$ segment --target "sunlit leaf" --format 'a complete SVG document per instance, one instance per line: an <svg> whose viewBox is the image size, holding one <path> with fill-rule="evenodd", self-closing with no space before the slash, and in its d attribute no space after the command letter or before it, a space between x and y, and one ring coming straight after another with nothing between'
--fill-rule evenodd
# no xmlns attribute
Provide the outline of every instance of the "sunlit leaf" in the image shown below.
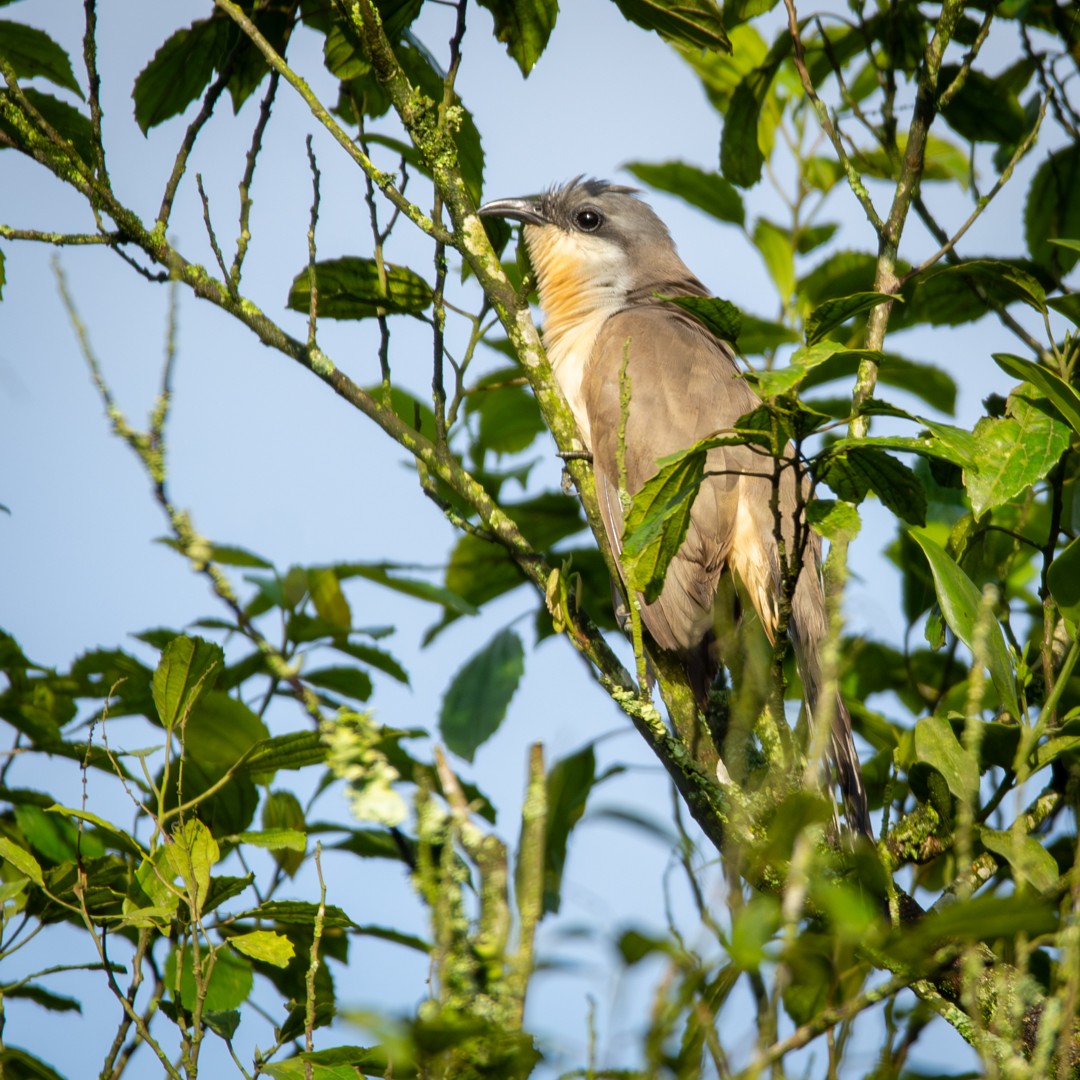
<svg viewBox="0 0 1080 1080"><path fill-rule="evenodd" d="M202 696L212 689L224 665L224 654L220 646L197 637L180 636L174 639L164 650L153 677L153 696L159 719L166 731L171 731L177 723L184 724Z"/></svg>
<svg viewBox="0 0 1080 1080"><path fill-rule="evenodd" d="M982 417L974 429L977 448L975 459L976 472L965 473L964 482L976 519L1022 494L1029 487L1043 479L1058 462L1070 443L1070 430L1046 406L1046 398L1035 398L1035 391L1017 392L1010 396L1007 416L1000 418Z"/></svg>
<svg viewBox="0 0 1080 1080"><path fill-rule="evenodd" d="M909 534L921 547L929 563L934 579L937 596L944 617L950 628L969 649L973 647L979 610L982 603L981 593L959 565L927 533L912 529ZM985 629L985 644L986 662L995 688L1002 702L1013 717L1020 719L1020 710L1011 663L1000 626L992 614Z"/></svg>
<svg viewBox="0 0 1080 1080"><path fill-rule="evenodd" d="M930 765L942 774L953 796L963 800L972 800L978 790L979 770L975 755L961 745L947 719L938 714L920 718L915 729L915 750L918 760Z"/></svg>
<svg viewBox="0 0 1080 1080"><path fill-rule="evenodd" d="M250 962L226 949L218 947L212 956L204 946L201 957L202 976L206 993L201 1006L210 1012L223 1012L238 1008L246 1001L252 989L254 980ZM199 994L194 974L193 949L189 946L180 958L176 949L170 952L166 960L164 976L166 986L172 994L189 1012L195 1009Z"/></svg>
<svg viewBox="0 0 1080 1080"><path fill-rule="evenodd" d="M852 541L858 534L862 525L857 510L851 503L835 500L812 499L808 502L805 511L807 521L817 534L830 541Z"/></svg>
<svg viewBox="0 0 1080 1080"><path fill-rule="evenodd" d="M16 844L6 837L0 836L0 856L18 871L26 876L38 886L42 886L44 882L41 867L37 860L30 852Z"/></svg>
<svg viewBox="0 0 1080 1080"><path fill-rule="evenodd" d="M295 955L295 946L287 937L272 931L258 930L234 936L228 938L229 945L250 958L268 963L280 968L285 968Z"/></svg>
<svg viewBox="0 0 1080 1080"><path fill-rule="evenodd" d="M701 452L684 456L674 463L664 466L635 493L625 520L620 557L630 589L643 593L646 603L653 603L660 595L668 566L682 544L689 526L692 507L703 478L706 454Z"/></svg>
<svg viewBox="0 0 1080 1080"><path fill-rule="evenodd" d="M753 231L753 242L763 257L766 267L782 301L786 302L795 289L794 249L789 232L763 218L758 218Z"/></svg>
<svg viewBox="0 0 1080 1080"><path fill-rule="evenodd" d="M1067 382L1050 370L1032 361L1008 354L996 353L992 355L998 366L1008 373L1031 384L1048 398L1072 427L1075 432L1080 433L1080 393Z"/></svg>
<svg viewBox="0 0 1080 1080"><path fill-rule="evenodd" d="M985 826L977 826L978 836L983 845L990 851L1006 860L1013 871L1015 878L1026 882L1039 892L1046 892L1053 888L1058 880L1058 867L1055 860L1036 837L1014 830L1004 831L991 829Z"/></svg>

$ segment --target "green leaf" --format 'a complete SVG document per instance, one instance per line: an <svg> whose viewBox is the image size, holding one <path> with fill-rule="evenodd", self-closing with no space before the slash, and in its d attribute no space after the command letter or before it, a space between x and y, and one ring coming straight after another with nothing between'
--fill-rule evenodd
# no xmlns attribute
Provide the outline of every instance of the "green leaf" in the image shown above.
<svg viewBox="0 0 1080 1080"><path fill-rule="evenodd" d="M952 413L955 409L957 390L956 382L947 372L930 364L906 358L893 353L877 353L878 383L906 391L945 413ZM863 350L841 350L830 356L828 360L807 375L802 384L803 391L837 379L852 378L857 371L860 359L870 353Z"/></svg>
<svg viewBox="0 0 1080 1080"><path fill-rule="evenodd" d="M753 242L762 255L771 278L776 286L782 302L786 303L793 293L795 286L794 251L790 235L787 231L761 217L756 223L753 232Z"/></svg>
<svg viewBox="0 0 1080 1080"><path fill-rule="evenodd" d="M0 1069L4 1069L4 1075L23 1080L65 1080L62 1076L47 1064L20 1048L7 1045L0 1049Z"/></svg>
<svg viewBox="0 0 1080 1080"><path fill-rule="evenodd" d="M214 949L212 958L208 949L204 948L201 955L203 976L206 990L203 1007L208 1012L226 1012L240 1007L247 999L253 987L254 979L250 962L223 948ZM175 948L167 957L165 969L165 983L175 1000L179 1000L185 1010L192 1012L196 1007L198 992L194 975L193 951L190 947L184 950L181 963Z"/></svg>
<svg viewBox="0 0 1080 1080"><path fill-rule="evenodd" d="M900 298L877 292L872 291L855 293L848 296L829 300L817 307L806 321L805 332L807 345L812 345L826 337L829 333L855 315L889 301Z"/></svg>
<svg viewBox="0 0 1080 1080"><path fill-rule="evenodd" d="M261 833L240 833L240 841L253 843L257 846L268 846L274 853L273 857L280 869L291 878L298 872L303 863L307 848L307 819L299 800L292 791L276 790L267 793L262 806L261 820L263 828Z"/></svg>
<svg viewBox="0 0 1080 1080"><path fill-rule="evenodd" d="M0 835L0 856L17 870L40 887L44 884L41 867L37 860L30 852L16 844L6 837Z"/></svg>
<svg viewBox="0 0 1080 1080"><path fill-rule="evenodd" d="M760 179L765 157L762 151L759 130L763 105L768 95L780 63L790 49L788 35L781 35L761 66L748 73L738 84L731 96L722 131L720 161L722 174L735 185L744 188L752 187Z"/></svg>
<svg viewBox="0 0 1080 1080"><path fill-rule="evenodd" d="M581 750L557 761L548 772L545 782L547 797L547 826L544 841L543 913L558 913L561 903L561 886L566 859L569 834L583 816L588 798L596 782L596 763L594 746L590 743Z"/></svg>
<svg viewBox="0 0 1080 1080"><path fill-rule="evenodd" d="M691 314L718 338L735 345L742 331L743 316L737 307L729 301L715 297L669 296L659 296L663 301L676 304Z"/></svg>
<svg viewBox="0 0 1080 1080"><path fill-rule="evenodd" d="M437 604L462 615L478 615L478 608L450 589L418 579L399 576L394 572L404 568L391 563L373 564L348 563L334 566L340 581L352 577L361 577L407 596ZM485 544L486 551L491 552L491 544Z"/></svg>
<svg viewBox="0 0 1080 1080"><path fill-rule="evenodd" d="M306 848L307 838L304 832L293 829L269 829L256 832L247 831L228 838L229 841L248 844L257 847L272 850L287 850L304 852ZM291 793L278 791L278 795Z"/></svg>
<svg viewBox="0 0 1080 1080"><path fill-rule="evenodd" d="M40 986L33 983L14 986L9 985L5 987L4 996L8 999L17 998L31 1001L49 1011L82 1013L82 1003L76 999L62 995L56 994ZM0 1068L4 1063L4 1059L0 1055ZM22 1076L26 1074L19 1073L15 1075Z"/></svg>
<svg viewBox="0 0 1080 1080"><path fill-rule="evenodd" d="M862 525L857 510L851 503L835 500L812 499L807 504L805 509L806 519L815 532L829 541L850 541L856 538Z"/></svg>
<svg viewBox="0 0 1080 1080"><path fill-rule="evenodd" d="M643 593L646 603L653 603L660 595L669 564L683 543L689 526L692 507L703 478L707 453L700 451L679 456L674 462L665 465L635 493L625 520L620 557L630 589Z"/></svg>
<svg viewBox="0 0 1080 1080"><path fill-rule="evenodd" d="M819 225L801 228L796 239L796 249L799 254L807 254L829 241L840 227L838 223L824 223Z"/></svg>
<svg viewBox="0 0 1080 1080"><path fill-rule="evenodd" d="M1057 554L1048 568L1047 581L1050 592L1062 615L1073 622L1080 623L1080 538L1076 538Z"/></svg>
<svg viewBox="0 0 1080 1080"><path fill-rule="evenodd" d="M1080 257L1080 251L1052 244L1052 240L1080 236L1080 145L1074 141L1062 149L1050 154L1037 171L1029 189L1024 221L1027 248L1033 260L1059 280L1073 268Z"/></svg>
<svg viewBox="0 0 1080 1080"><path fill-rule="evenodd" d="M63 806L59 804L52 804L46 808L48 812L60 814L83 821L100 829L110 835L122 850L130 852L142 852L137 842L134 838L119 827L96 814L85 810Z"/></svg>
<svg viewBox="0 0 1080 1080"><path fill-rule="evenodd" d="M962 86L942 113L945 120L955 131L969 141L1015 145L1025 137L1027 126L1024 110L1015 93L1006 88L1000 79L991 77L975 69L969 69ZM953 82L960 70L957 65L942 65L938 86L943 90Z"/></svg>
<svg viewBox="0 0 1080 1080"><path fill-rule="evenodd" d="M1013 871L1014 879L1025 881L1039 892L1047 892L1055 886L1059 877L1057 862L1036 838L1018 830L1000 831L977 825L978 836L984 847L1007 861Z"/></svg>
<svg viewBox="0 0 1080 1080"><path fill-rule="evenodd" d="M250 958L268 963L279 968L286 968L295 955L295 946L287 937L272 931L258 930L227 938L229 945Z"/></svg>
<svg viewBox="0 0 1080 1080"><path fill-rule="evenodd" d="M741 195L733 185L717 172L707 171L679 161L662 163L631 162L624 166L635 177L652 188L671 194L700 209L721 221L742 225L746 217Z"/></svg>
<svg viewBox="0 0 1080 1080"><path fill-rule="evenodd" d="M471 762L477 749L498 729L524 672L524 650L520 639L514 631L504 630L499 633L464 665L453 679L443 699L439 722L441 736L451 751Z"/></svg>
<svg viewBox="0 0 1080 1080"><path fill-rule="evenodd" d="M1080 326L1080 293L1071 293L1046 299L1048 306L1067 318L1076 326ZM0 267L0 285L2 285L2 267Z"/></svg>
<svg viewBox="0 0 1080 1080"><path fill-rule="evenodd" d="M940 181L954 183L966 191L970 183L970 163L967 151L931 133L927 138L924 153L924 168L921 177L922 181ZM858 149L850 157L857 170L865 175L895 182L899 177L899 167L906 150L906 134L898 133L897 138L898 153L895 157L876 146L871 149ZM830 163L831 168L829 174L836 181L843 177L843 171Z"/></svg>
<svg viewBox="0 0 1080 1080"><path fill-rule="evenodd" d="M1080 395L1070 384L1048 369L1032 361L1008 354L994 353L993 358L998 366L1011 375L1029 383L1049 399L1075 431L1080 435Z"/></svg>
<svg viewBox="0 0 1080 1080"><path fill-rule="evenodd" d="M924 524L926 515L926 497L921 484L913 471L895 458L874 446L865 446L865 440L860 440L863 445L836 447L819 470L819 477L832 488L835 493L847 502L859 504L871 489L886 507L909 524Z"/></svg>
<svg viewBox="0 0 1080 1080"><path fill-rule="evenodd" d="M320 618L341 629L347 631L351 628L352 622L351 610L342 590L335 571L331 568L311 568L308 572L308 585L312 601Z"/></svg>
<svg viewBox="0 0 1080 1080"><path fill-rule="evenodd" d="M480 5L492 12L496 39L506 45L508 55L517 62L523 76L527 76L543 53L555 24L558 13L558 0L479 0Z"/></svg>
<svg viewBox="0 0 1080 1080"><path fill-rule="evenodd" d="M255 918L284 925L297 925L313 928L321 906L315 903L300 901L267 901L257 907L238 914L236 919ZM341 908L334 905L325 905L323 912L323 923L325 928L350 929L356 926Z"/></svg>
<svg viewBox="0 0 1080 1080"><path fill-rule="evenodd" d="M202 696L213 687L224 665L224 653L220 647L201 638L182 636L176 638L164 649L153 677L152 689L154 701L161 724L169 733L177 723L183 725Z"/></svg>
<svg viewBox="0 0 1080 1080"><path fill-rule="evenodd" d="M207 1027L221 1038L228 1041L233 1038L239 1026L241 1019L241 1015L239 1009L220 1011L205 1011L202 1015Z"/></svg>
<svg viewBox="0 0 1080 1080"><path fill-rule="evenodd" d="M772 320L764 320L742 311L741 316L741 326L737 339L738 349L745 355L758 355L775 349L784 344L794 344L800 342L800 337L794 330Z"/></svg>
<svg viewBox="0 0 1080 1080"><path fill-rule="evenodd" d="M219 68L226 56L233 25L228 19L211 17L193 22L189 28L177 30L163 44L135 80L132 95L135 105L135 119L144 135L153 127L184 111L208 86L215 70Z"/></svg>
<svg viewBox="0 0 1080 1080"><path fill-rule="evenodd" d="M915 729L915 750L918 760L930 765L941 773L954 797L963 800L972 800L978 791L979 769L975 755L960 744L948 720L938 714L919 719Z"/></svg>
<svg viewBox="0 0 1080 1080"><path fill-rule="evenodd" d="M931 270L923 280L930 281L937 279L960 278L977 282L986 286L991 295L1004 304L1018 300L1027 304L1041 314L1046 311L1046 299L1045 290L1035 276L1016 263L990 259L976 259Z"/></svg>
<svg viewBox="0 0 1080 1080"><path fill-rule="evenodd" d="M240 700L222 692L212 691L204 696L196 705L188 718L184 732L185 753L188 759L207 767L231 767L254 747L270 737L265 723Z"/></svg>
<svg viewBox="0 0 1080 1080"><path fill-rule="evenodd" d="M1030 388L1024 387L1009 397L1006 418L981 418L974 430L976 444L975 471L965 471L964 482L976 519L1015 498L1042 479L1055 467L1070 445L1070 431L1046 406L1046 398L1037 397Z"/></svg>
<svg viewBox="0 0 1080 1080"><path fill-rule="evenodd" d="M756 895L733 918L728 954L733 964L743 971L755 971L769 958L765 950L780 928L781 922L780 902L776 896Z"/></svg>
<svg viewBox="0 0 1080 1080"><path fill-rule="evenodd" d="M340 694L365 703L370 697L372 692L372 683L370 677L366 672L354 667L335 666L322 668L304 673L303 678L314 686Z"/></svg>
<svg viewBox="0 0 1080 1080"><path fill-rule="evenodd" d="M172 844L167 846L167 861L174 875L179 876L183 883L188 901L196 918L200 916L210 892L210 870L220 859L219 846L207 827L201 821L189 819L172 831ZM228 1008L233 1006L225 1005L221 1008Z"/></svg>
<svg viewBox="0 0 1080 1080"><path fill-rule="evenodd" d="M0 54L10 65L18 79L29 79L40 76L65 89L72 91L80 98L85 98L73 72L70 57L45 31L23 24L0 19Z"/></svg>
<svg viewBox="0 0 1080 1080"><path fill-rule="evenodd" d="M397 681L405 685L409 685L409 677L407 672L397 660L389 653L374 646L352 642L334 641L333 646L337 651L342 652L388 675Z"/></svg>
<svg viewBox="0 0 1080 1080"><path fill-rule="evenodd" d="M298 769L311 765L326 763L326 747L317 731L302 731L269 738L259 743L242 765L243 772L257 774L270 773L280 769Z"/></svg>
<svg viewBox="0 0 1080 1080"><path fill-rule="evenodd" d="M980 591L954 560L927 533L912 529L909 534L921 547L929 563L934 580L936 593L945 621L960 640L970 649L973 643L978 613L982 600ZM1003 704L1015 719L1021 718L1011 663L1001 628L997 620L991 617L985 636L986 661L993 684Z"/></svg>
<svg viewBox="0 0 1080 1080"><path fill-rule="evenodd" d="M693 46L730 53L733 47L724 27L722 10L715 0L614 0L624 17L645 29L655 31L664 39L675 44Z"/></svg>
<svg viewBox="0 0 1080 1080"><path fill-rule="evenodd" d="M422 277L406 267L384 264L386 276L385 288L381 280L377 262L373 259L349 256L319 261L315 264L315 277L318 294L318 315L325 318L356 320L374 317L379 314L419 314L430 306L432 298L431 288ZM310 268L305 267L294 279L289 291L288 308L305 314L309 313L311 291Z"/></svg>
<svg viewBox="0 0 1080 1080"><path fill-rule="evenodd" d="M520 384L522 377L520 368L500 368L479 380L470 390L465 402L466 414L479 417L479 430L474 453L476 460L481 461L484 453L489 451L500 455L520 453L529 447L539 435L546 430L535 397Z"/></svg>

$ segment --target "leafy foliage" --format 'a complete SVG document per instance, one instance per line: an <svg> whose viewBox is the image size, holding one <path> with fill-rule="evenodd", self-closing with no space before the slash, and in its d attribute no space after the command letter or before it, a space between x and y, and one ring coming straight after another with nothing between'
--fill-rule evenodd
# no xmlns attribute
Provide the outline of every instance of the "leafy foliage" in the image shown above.
<svg viewBox="0 0 1080 1080"><path fill-rule="evenodd" d="M196 1076L206 1040L220 1040L247 1076L525 1077L536 1071L544 1043L529 1033L525 1013L540 920L559 915L577 825L607 816L669 846L698 904L696 930L610 929L623 965L664 964L634 1075L682 1077L799 1070L793 1054L827 1032L828 1074L857 1068L850 1032L878 1032L875 1078L910 1076L909 1051L927 1027L952 1024L990 1075L1075 1076L1080 1061L1076 777L1080 761L1080 516L1077 512L1080 210L1076 22L1064 4L853 6L849 16L768 18L776 0L614 0L623 16L678 51L717 114L719 172L680 161L631 162L628 172L740 235L776 289L775 320L717 298L652 296L678 306L753 362L743 374L761 402L727 429L661 460L640 491L620 493L625 524L620 552L600 551L581 535L598 517L592 485L524 314L531 279L525 255L503 256L509 232L476 224L486 165L480 129L456 91L467 13L462 0L449 50L430 40L419 0L291 1L275 6L217 0L202 18L173 30L143 65L130 90L139 131L187 129L154 221L124 200L144 179L106 149L116 117L103 126L93 11L80 75L60 44L18 15L0 22L0 142L93 211L88 235L0 227L0 239L89 247L198 295L319 380L407 452L420 487L460 534L437 574L388 561L289 566L202 536L173 500L167 430L173 350L145 432L129 424L85 338L82 344L113 429L138 458L169 529L165 542L209 582L219 606L186 631L155 626L125 648L96 647L54 669L27 658L14 634L0 633L0 716L12 747L0 768L0 995L64 1016L82 1003L44 984L56 971L9 968L29 940L77 936L86 948L70 968L98 981L124 1015L100 1074L119 1078L136 1048L171 1077ZM837 833L829 786L813 783L826 724L787 724L785 626L814 536L776 520L783 560L775 642L744 620L712 628L732 677L700 716L681 666L635 631L633 675L602 635L658 597L717 448L750 446L830 545L824 575L838 604L850 545L876 541L862 519L873 497L894 521L903 641L824 634L819 649L830 699L835 680L869 756L863 774L882 832L876 847ZM520 616L532 617L536 641L575 649L672 779L677 808L669 825L642 808L596 808L596 788L622 771L588 742L546 768L541 745L532 748L514 851L483 789L460 777L433 736L467 763L499 732L534 655ZM372 228L359 253L322 259L326 228L316 157L306 261L273 307L245 291L254 167L278 129L277 86L288 84L349 156ZM391 726L376 711L383 688L419 679L385 643L393 628L356 625L356 588L436 611L425 640L463 644L437 716ZM372 1045L333 1045L341 975L357 936L423 956L431 966L427 1000L410 1016L364 1015ZM223 93L253 136L241 183L241 236L228 263L186 155L220 115ZM967 344L965 383L997 366L1014 384L953 424L957 382L891 339L912 327L965 327L992 318L995 351ZM426 930L355 922L322 856L400 866ZM520 75L561 60L555 0L479 0ZM1024 164L1024 249L982 254L969 233ZM187 183L202 199L215 270L184 254L170 230L174 199ZM365 390L315 342L323 319L377 355L379 383ZM585 508L536 478L548 428L555 432ZM48 1050L0 1046L0 1073L51 1078ZM483 645L465 627L497 600L515 615ZM250 1072L235 1053L270 997L282 1007L260 1031ZM932 183L973 204L956 221L935 218ZM82 775L84 800L65 800L52 778L59 763ZM727 904L705 898L703 868L721 858ZM292 71L299 36L317 44L323 71ZM883 386L920 399L934 415L920 416L880 397ZM1022 52L1004 71L987 70L988 43ZM402 232L429 246L430 265L398 252ZM631 594L607 605L616 558ZM914 216L927 228L933 252L911 239ZM22 267L0 252L0 287ZM322 103L310 88L329 79L337 98ZM282 328L306 316L306 345ZM731 609L750 610L730 581ZM590 1059L581 1075L614 1075Z"/></svg>

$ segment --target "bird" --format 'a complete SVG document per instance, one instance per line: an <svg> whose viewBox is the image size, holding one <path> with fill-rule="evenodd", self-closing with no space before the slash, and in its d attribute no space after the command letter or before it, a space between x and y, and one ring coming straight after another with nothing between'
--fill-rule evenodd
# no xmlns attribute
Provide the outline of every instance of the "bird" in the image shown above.
<svg viewBox="0 0 1080 1080"><path fill-rule="evenodd" d="M598 501L609 545L619 562L625 520L619 481L632 497L658 470L657 459L687 449L700 439L731 430L738 419L762 404L749 382L743 378L731 346L667 297L707 297L711 294L680 258L668 228L634 188L579 177L537 195L493 200L479 208L479 215L520 222L536 282L546 354L592 464ZM641 622L659 648L678 654L702 709L720 665L716 647L717 607L732 600L724 575L732 575L750 601L771 641L776 642L782 575L773 508L774 462L758 448L740 445L711 448L683 543L670 562L659 598L649 604L640 596ZM802 566L793 594L789 630L812 723L822 692L820 649L828 630L818 537L803 526ZM829 749L851 830L872 838L866 795L848 709L837 693ZM792 549L798 501L792 468L780 471L779 502L787 551ZM630 405L624 405L623 378L629 381Z"/></svg>

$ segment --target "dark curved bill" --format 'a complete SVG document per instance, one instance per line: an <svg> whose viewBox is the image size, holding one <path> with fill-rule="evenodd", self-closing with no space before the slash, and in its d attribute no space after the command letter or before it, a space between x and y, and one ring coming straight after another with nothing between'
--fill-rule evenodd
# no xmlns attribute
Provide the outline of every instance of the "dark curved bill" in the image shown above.
<svg viewBox="0 0 1080 1080"><path fill-rule="evenodd" d="M518 221L528 224L542 225L549 223L540 210L537 198L510 198L491 201L479 208L478 213L482 216L500 217Z"/></svg>

